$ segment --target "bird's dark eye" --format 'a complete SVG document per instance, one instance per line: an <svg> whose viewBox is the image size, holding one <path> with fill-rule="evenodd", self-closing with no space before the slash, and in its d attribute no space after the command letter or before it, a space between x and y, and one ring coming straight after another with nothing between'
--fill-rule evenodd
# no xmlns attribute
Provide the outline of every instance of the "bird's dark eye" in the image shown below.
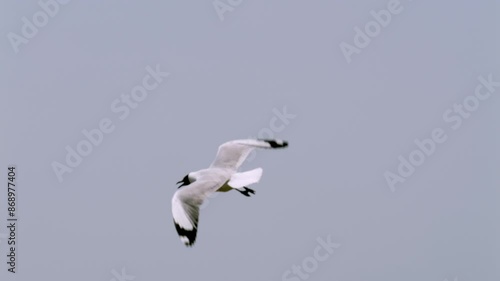
<svg viewBox="0 0 500 281"><path fill-rule="evenodd" d="M189 176L187 175L180 181L176 183L181 185L179 186L177 187L179 188L183 186L189 185L192 182L189 180Z"/></svg>

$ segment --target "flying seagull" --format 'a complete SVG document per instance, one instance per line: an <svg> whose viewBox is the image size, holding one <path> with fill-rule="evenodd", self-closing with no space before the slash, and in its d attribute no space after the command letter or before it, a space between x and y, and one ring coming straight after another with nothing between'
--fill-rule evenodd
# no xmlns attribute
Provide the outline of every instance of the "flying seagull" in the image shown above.
<svg viewBox="0 0 500 281"><path fill-rule="evenodd" d="M220 145L215 159L209 168L189 173L180 181L176 184L180 184L172 199L172 209L174 224L182 242L187 246L192 246L196 239L199 214L199 209L203 202L211 193L218 192L226 192L234 189L247 197L256 192L246 186L259 182L262 175L262 168L258 168L244 172L238 172L239 168L253 149L258 148L265 148L274 149L288 147L288 142L280 140L245 139L243 140L233 140Z"/></svg>

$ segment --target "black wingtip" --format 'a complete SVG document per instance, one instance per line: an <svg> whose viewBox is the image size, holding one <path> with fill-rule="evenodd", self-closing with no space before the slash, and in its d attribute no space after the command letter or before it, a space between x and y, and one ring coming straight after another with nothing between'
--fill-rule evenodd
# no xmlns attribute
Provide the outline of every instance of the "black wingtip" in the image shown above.
<svg viewBox="0 0 500 281"><path fill-rule="evenodd" d="M184 245L188 247L192 247L194 244L196 240L197 230L197 228L195 228L191 230L187 230L183 228L174 221L174 223L179 236L184 244ZM184 240L186 239L187 241Z"/></svg>
<svg viewBox="0 0 500 281"><path fill-rule="evenodd" d="M288 146L288 142L286 141L280 140L262 139L260 140L267 142L271 147L272 148L284 148Z"/></svg>

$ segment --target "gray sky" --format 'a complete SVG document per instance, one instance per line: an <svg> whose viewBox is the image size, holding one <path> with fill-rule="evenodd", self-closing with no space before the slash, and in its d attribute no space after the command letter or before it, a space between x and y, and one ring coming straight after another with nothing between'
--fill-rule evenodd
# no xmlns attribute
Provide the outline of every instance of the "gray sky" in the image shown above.
<svg viewBox="0 0 500 281"><path fill-rule="evenodd" d="M53 4L44 9L37 2L8 1L1 4L0 76L2 144L0 148L1 189L0 202L0 280L254 280L431 281L500 280L499 132L500 78L499 1L316 1L148 1L71 1L66 4L42 0ZM290 141L287 150L260 151L242 169L264 168L263 177L251 199L232 191L211 199L201 212L197 243L189 249L180 242L172 222L170 201L178 180L191 171L209 166L219 145L231 139L270 136ZM7 198L7 166L17 165L16 275L7 272ZM98 129L102 121L109 131L78 165L68 166L66 147L87 152L86 137L81 131ZM55 162L72 170L58 177L53 167ZM340 245L333 250L321 247L327 240ZM133 93L141 102L123 101ZM347 47L352 53L345 56L341 46ZM415 168L400 167L405 160ZM428 145L419 149L415 139Z"/></svg>

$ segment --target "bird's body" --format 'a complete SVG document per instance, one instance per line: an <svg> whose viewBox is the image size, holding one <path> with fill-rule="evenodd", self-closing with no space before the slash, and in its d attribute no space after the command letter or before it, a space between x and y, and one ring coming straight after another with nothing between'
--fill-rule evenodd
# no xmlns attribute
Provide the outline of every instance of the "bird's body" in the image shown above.
<svg viewBox="0 0 500 281"><path fill-rule="evenodd" d="M182 242L187 246L192 246L196 239L197 229L199 214L199 207L208 196L215 192L227 192L234 189L247 196L256 192L246 186L259 182L262 175L262 169L258 168L245 172L238 172L238 169L249 154L255 148L283 148L288 146L288 142L276 140L257 140L249 139L247 140L237 140L224 143L220 146L215 160L209 168L190 173L177 183L182 183L178 188L172 199L172 210L175 226Z"/></svg>

